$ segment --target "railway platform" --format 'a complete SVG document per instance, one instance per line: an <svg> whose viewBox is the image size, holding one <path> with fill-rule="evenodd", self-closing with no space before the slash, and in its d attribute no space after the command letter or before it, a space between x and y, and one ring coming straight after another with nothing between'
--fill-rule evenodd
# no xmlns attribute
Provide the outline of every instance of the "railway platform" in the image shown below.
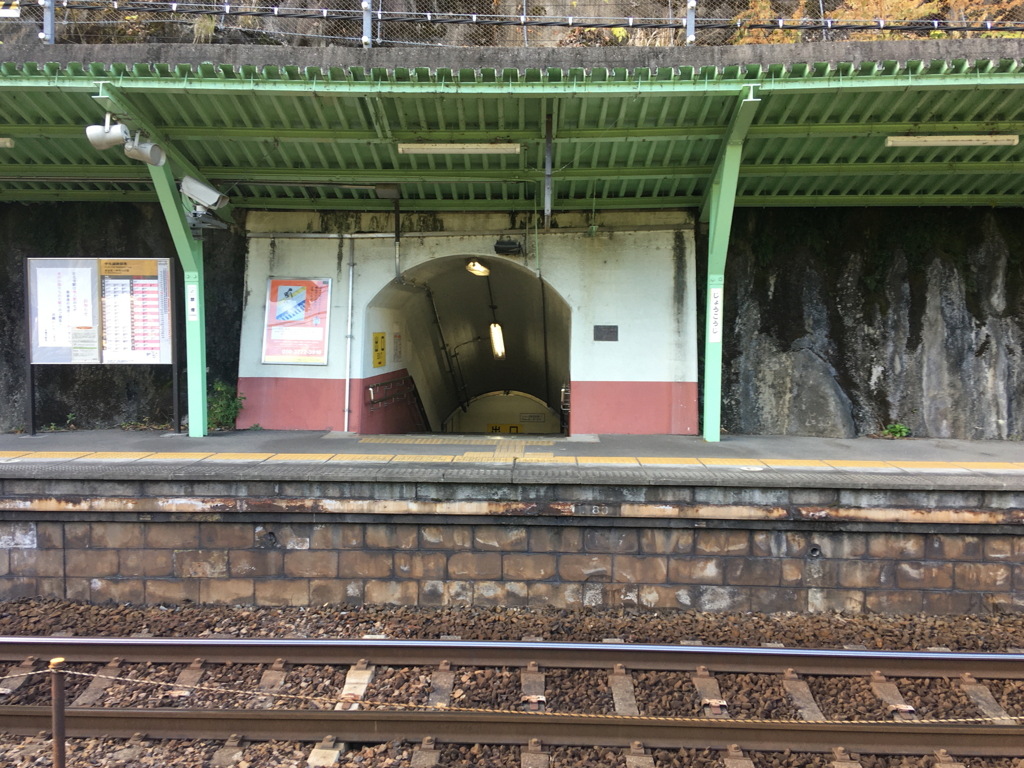
<svg viewBox="0 0 1024 768"><path fill-rule="evenodd" d="M0 435L0 596L46 595L94 601L308 605L338 602L416 605L547 605L726 610L968 613L1024 610L1024 446L1009 442L729 437L716 444L679 436L578 436L563 438L418 435L363 436L333 433L253 431L218 433L202 439L117 430L44 433L37 437Z"/></svg>

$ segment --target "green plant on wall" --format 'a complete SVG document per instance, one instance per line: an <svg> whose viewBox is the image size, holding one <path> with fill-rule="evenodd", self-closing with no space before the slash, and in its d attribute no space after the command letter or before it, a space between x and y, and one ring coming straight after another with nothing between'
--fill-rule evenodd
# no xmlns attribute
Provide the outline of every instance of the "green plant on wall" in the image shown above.
<svg viewBox="0 0 1024 768"><path fill-rule="evenodd" d="M208 422L210 429L234 430L237 417L242 409L245 397L237 394L236 389L221 381L214 381L212 391L208 396Z"/></svg>
<svg viewBox="0 0 1024 768"><path fill-rule="evenodd" d="M906 426L900 423L894 423L886 426L882 431L882 436L895 439L902 438L910 437L910 429Z"/></svg>

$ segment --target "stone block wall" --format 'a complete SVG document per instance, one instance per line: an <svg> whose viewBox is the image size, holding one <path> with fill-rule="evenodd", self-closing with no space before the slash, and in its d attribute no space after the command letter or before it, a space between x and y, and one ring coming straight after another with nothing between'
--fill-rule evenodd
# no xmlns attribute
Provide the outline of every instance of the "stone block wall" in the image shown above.
<svg viewBox="0 0 1024 768"><path fill-rule="evenodd" d="M324 603L422 605L599 606L716 611L806 611L963 613L1024 610L1024 536L1004 532L968 533L923 531L907 525L862 532L837 532L810 526L785 531L759 523L718 528L639 520L616 526L607 521L531 519L499 524L485 518L455 524L371 522L0 522L0 600L26 596L51 596L93 602L319 605Z"/></svg>

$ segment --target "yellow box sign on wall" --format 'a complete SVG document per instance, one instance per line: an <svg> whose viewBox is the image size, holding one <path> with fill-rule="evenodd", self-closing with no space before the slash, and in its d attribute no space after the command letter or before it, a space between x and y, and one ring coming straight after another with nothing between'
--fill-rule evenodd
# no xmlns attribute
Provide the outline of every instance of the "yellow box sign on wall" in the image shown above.
<svg viewBox="0 0 1024 768"><path fill-rule="evenodd" d="M373 368L385 367L386 363L386 333L373 333Z"/></svg>
<svg viewBox="0 0 1024 768"><path fill-rule="evenodd" d="M514 434L522 432L519 424L488 424L487 427L489 433L507 433Z"/></svg>

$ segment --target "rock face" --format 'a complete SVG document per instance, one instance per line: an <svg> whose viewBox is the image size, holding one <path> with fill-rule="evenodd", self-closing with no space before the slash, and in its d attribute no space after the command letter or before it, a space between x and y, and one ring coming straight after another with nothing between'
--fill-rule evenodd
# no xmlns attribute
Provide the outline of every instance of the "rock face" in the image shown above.
<svg viewBox="0 0 1024 768"><path fill-rule="evenodd" d="M25 356L24 261L28 257L81 258L149 257L177 259L165 220L158 205L69 203L21 205L0 203L0 336L0 431L13 431L26 425ZM78 428L115 427L124 422L168 423L172 410L170 365L36 365L36 427L65 427L70 419ZM216 231L206 235L204 250L207 310L209 380L221 379L233 385L236 380L242 304L245 240L241 233ZM182 366L182 410L185 414L184 321L181 312L177 313Z"/></svg>
<svg viewBox="0 0 1024 768"><path fill-rule="evenodd" d="M1024 435L1024 358L1024 222L1016 211L972 209L907 209L871 210L739 210L735 216L727 270L723 426L732 433L850 437L877 432L891 423L904 424L917 436L972 439L1021 439Z"/></svg>

